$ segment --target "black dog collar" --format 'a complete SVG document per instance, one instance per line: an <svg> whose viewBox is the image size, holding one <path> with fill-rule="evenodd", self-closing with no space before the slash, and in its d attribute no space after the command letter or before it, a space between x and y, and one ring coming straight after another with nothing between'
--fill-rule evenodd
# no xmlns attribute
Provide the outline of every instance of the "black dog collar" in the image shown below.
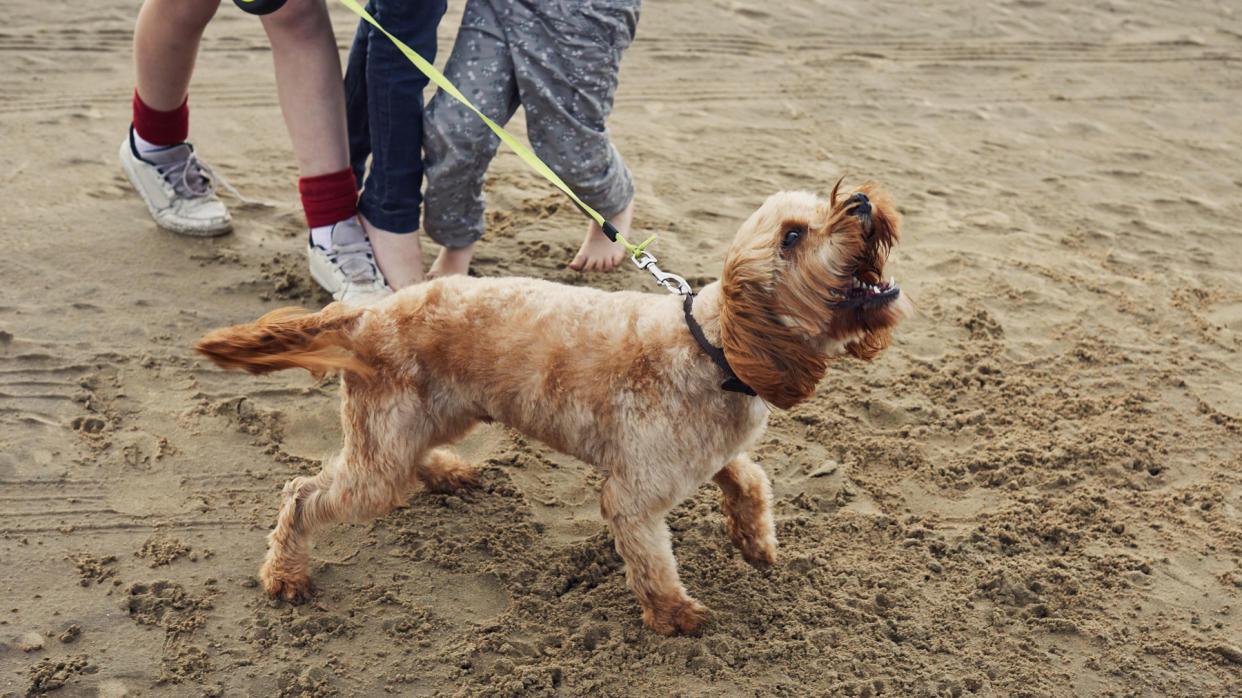
<svg viewBox="0 0 1242 698"><path fill-rule="evenodd" d="M711 344L704 335L701 327L694 318L692 312L693 300L696 294L690 293L685 296L685 300L683 305L686 322L689 330L693 337L700 347L715 364L722 369L727 377L721 384L721 388L726 391L737 392L752 396L757 395L755 391L739 379L730 366L722 349Z"/></svg>

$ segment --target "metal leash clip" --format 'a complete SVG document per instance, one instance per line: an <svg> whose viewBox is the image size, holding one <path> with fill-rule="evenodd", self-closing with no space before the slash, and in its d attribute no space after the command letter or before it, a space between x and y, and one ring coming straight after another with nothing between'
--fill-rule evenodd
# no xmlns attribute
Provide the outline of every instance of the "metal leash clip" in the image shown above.
<svg viewBox="0 0 1242 698"><path fill-rule="evenodd" d="M642 251L641 256L632 254L631 259L640 270L647 270L653 275L658 284L666 288L670 292L677 295L691 295L691 289L687 281L682 277L678 275L661 271L656 264L657 259L647 251Z"/></svg>

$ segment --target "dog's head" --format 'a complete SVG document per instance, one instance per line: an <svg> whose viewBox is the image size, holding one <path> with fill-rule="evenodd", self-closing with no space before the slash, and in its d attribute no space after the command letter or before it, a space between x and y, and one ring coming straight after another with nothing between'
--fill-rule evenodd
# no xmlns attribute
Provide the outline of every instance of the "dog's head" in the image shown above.
<svg viewBox="0 0 1242 698"><path fill-rule="evenodd" d="M894 282L885 279L884 268L890 250L897 241L899 216L886 194L871 182L848 194L839 195L839 181L828 201L806 192L781 192L772 196L742 225L728 253L721 282L724 299L720 319L724 353L735 373L764 399L780 408L788 408L810 396L825 372L827 359L846 354L869 361L890 343L890 330L914 308Z"/></svg>

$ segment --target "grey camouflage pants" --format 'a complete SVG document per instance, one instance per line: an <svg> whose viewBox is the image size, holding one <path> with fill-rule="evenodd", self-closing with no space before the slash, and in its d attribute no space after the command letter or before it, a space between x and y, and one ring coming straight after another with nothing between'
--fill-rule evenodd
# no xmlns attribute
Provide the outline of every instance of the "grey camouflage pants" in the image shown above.
<svg viewBox="0 0 1242 698"><path fill-rule="evenodd" d="M634 196L633 179L620 154L612 144L605 123L612 109L621 57L634 35L642 0L467 0L460 30L443 73L483 113L499 124L506 124L520 105L526 110L527 134L533 150L582 200L608 219L624 211ZM427 184L424 199L424 228L433 239L449 248L467 247L481 237L484 230L483 178L501 140L473 112L449 95L437 91L425 110L424 151Z"/></svg>

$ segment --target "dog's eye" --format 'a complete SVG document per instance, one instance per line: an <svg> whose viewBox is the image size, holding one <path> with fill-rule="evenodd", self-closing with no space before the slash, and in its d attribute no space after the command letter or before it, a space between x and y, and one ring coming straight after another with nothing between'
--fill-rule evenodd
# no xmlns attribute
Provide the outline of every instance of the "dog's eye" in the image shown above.
<svg viewBox="0 0 1242 698"><path fill-rule="evenodd" d="M806 229L802 226L792 226L786 230L782 242L782 249L788 249L795 245L805 235Z"/></svg>

